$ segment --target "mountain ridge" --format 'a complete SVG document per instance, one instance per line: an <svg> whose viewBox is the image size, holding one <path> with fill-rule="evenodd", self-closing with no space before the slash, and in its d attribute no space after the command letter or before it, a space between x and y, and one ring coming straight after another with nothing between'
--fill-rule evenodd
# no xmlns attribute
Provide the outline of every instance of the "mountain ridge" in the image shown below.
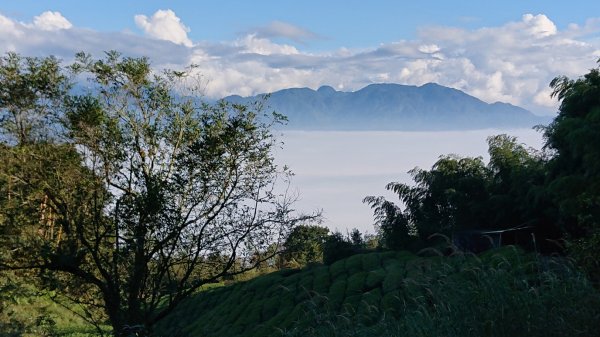
<svg viewBox="0 0 600 337"><path fill-rule="evenodd" d="M287 129L320 130L460 130L502 127L528 127L549 122L551 117L540 117L523 108L504 102L487 103L460 90L443 86L435 83L429 83L419 86L390 83L374 83L352 92L338 91L329 85L324 85L315 90L308 88L287 88L268 94L261 94L245 97L237 95L227 96L224 100L233 103L247 104L269 96L266 105L269 109L288 116L289 121Z"/></svg>

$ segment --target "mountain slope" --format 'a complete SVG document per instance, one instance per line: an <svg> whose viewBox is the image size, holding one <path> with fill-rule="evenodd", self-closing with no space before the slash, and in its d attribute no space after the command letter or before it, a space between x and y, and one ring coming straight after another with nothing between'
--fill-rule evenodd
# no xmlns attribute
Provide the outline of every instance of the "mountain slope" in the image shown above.
<svg viewBox="0 0 600 337"><path fill-rule="evenodd" d="M354 92L342 92L325 85L316 91L308 88L296 88L280 90L271 94L267 102L269 108L287 116L290 120L288 127L292 129L325 130L452 130L506 127L528 127L549 122L549 118L539 117L522 108L505 103L488 104L461 91L431 83L419 87L395 84L373 84ZM223 99L230 102L247 104L262 98L265 94L250 97L230 96Z"/></svg>
<svg viewBox="0 0 600 337"><path fill-rule="evenodd" d="M598 335L596 324L600 309L600 295L585 279L558 260L539 261L535 256L522 254L510 246L499 250L491 251L481 256L419 257L406 252L373 253L356 255L327 266L316 266L302 270L286 270L258 277L250 281L202 292L184 303L158 327L157 332L165 336L423 336L521 336L552 336L574 335L589 336Z"/></svg>

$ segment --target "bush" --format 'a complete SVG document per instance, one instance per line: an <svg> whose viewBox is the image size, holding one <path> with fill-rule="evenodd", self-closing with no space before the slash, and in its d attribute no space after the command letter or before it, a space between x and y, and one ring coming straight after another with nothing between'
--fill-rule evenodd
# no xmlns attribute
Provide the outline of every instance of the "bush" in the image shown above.
<svg viewBox="0 0 600 337"><path fill-rule="evenodd" d="M591 236L567 243L567 247L570 255L584 271L589 277L592 282L597 289L600 289L600 231L596 231Z"/></svg>
<svg viewBox="0 0 600 337"><path fill-rule="evenodd" d="M328 236L325 241L323 247L323 262L326 264L331 264L336 261L356 254L369 252L366 247L366 244L360 232L355 228L350 235L344 236L339 232L336 232Z"/></svg>

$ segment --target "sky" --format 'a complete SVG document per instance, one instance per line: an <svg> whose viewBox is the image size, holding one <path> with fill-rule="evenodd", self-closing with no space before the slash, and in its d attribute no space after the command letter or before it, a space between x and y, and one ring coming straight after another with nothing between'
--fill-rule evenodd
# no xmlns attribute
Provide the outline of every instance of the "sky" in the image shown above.
<svg viewBox="0 0 600 337"><path fill-rule="evenodd" d="M338 90L353 91L372 83L388 82L413 85L434 82L461 90L490 103L500 101L522 106L537 114L553 115L558 103L550 97L549 81L559 75L577 77L596 65L600 55L600 1L594 1L470 1L311 1L127 1L19 0L0 2L0 53L14 51L29 56L56 55L68 63L75 53L82 50L100 58L106 50L116 50L128 56L148 56L156 68L182 68L191 64L199 65L195 70L206 82L205 96L215 99L236 93L245 96L292 87L309 87L315 89L322 85L330 85Z"/></svg>
<svg viewBox="0 0 600 337"><path fill-rule="evenodd" d="M490 103L500 101L515 104L541 115L555 115L559 103L550 97L549 81L560 75L576 78L596 66L600 55L600 1L501 1L461 0L411 1L353 0L253 1L107 0L103 1L59 0L0 0L0 54L12 51L28 56L57 56L68 65L76 52L85 51L100 59L105 51L115 50L132 57L148 56L155 69L183 69L192 64L205 85L204 96L212 99L234 94L246 96L293 87L317 88L326 84L343 91L354 91L373 83L396 83L408 85L422 85L431 82L458 89ZM299 195L298 209L309 211L323 208L326 226L344 231L355 227L363 231L373 231L371 210L360 201L367 195L387 195L383 187L390 181L411 182L407 171L415 167L429 168L440 155L449 153L485 157L487 135L503 133L518 135L526 144L540 148L542 136L532 130L478 130L471 132L408 133L404 132L294 132L283 135L284 149L276 154L277 163L289 165L296 174L292 182Z"/></svg>

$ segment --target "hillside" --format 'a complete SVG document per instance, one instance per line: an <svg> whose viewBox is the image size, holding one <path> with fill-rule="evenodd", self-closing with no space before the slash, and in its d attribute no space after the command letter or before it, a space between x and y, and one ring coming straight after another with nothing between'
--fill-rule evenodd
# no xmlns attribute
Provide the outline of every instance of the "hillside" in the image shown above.
<svg viewBox="0 0 600 337"><path fill-rule="evenodd" d="M394 84L373 84L354 92L337 91L329 86L320 87L317 91L307 88L294 88L281 90L270 94L267 103L269 108L285 115L289 118L289 129L322 130L460 130L505 127L530 127L548 122L549 118L539 117L524 109L510 104L497 102L489 104L458 90L431 83L420 86L413 86ZM249 97L229 96L223 99L230 102L246 104L260 99L264 94Z"/></svg>
<svg viewBox="0 0 600 337"><path fill-rule="evenodd" d="M532 255L525 255L509 247L489 252L479 258L472 256L440 257L418 257L406 252L388 252L356 255L328 266L315 266L302 270L286 270L263 276L250 281L203 292L184 303L176 312L159 326L158 333L167 336L448 336L599 336L596 324L600 309L600 296L586 280L559 261L549 259L539 260Z"/></svg>
<svg viewBox="0 0 600 337"><path fill-rule="evenodd" d="M25 276L20 276L10 273L1 273L0 278L0 337L52 337L56 336L69 337L99 337L98 331L81 317L83 313L78 306L64 306L53 300L58 294L38 288ZM108 326L102 327L108 330Z"/></svg>

